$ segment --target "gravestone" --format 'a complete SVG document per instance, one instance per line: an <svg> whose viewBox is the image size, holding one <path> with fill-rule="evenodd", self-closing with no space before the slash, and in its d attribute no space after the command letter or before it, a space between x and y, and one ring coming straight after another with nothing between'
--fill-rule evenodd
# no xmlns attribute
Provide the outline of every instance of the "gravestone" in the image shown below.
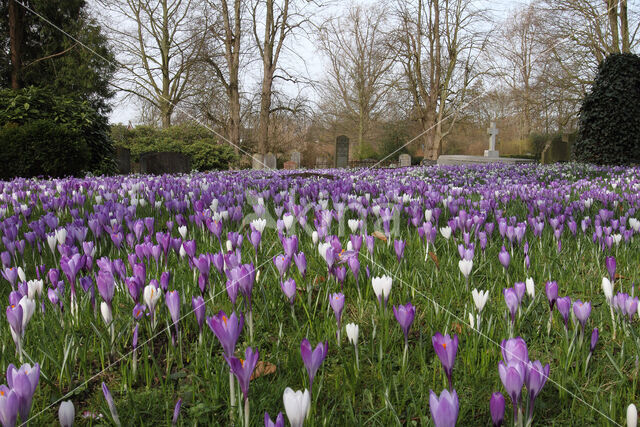
<svg viewBox="0 0 640 427"><path fill-rule="evenodd" d="M131 174L131 158L130 149L122 147L116 147L116 157L118 168L118 173L124 175Z"/></svg>
<svg viewBox="0 0 640 427"><path fill-rule="evenodd" d="M255 153L251 156L252 162L252 169L257 170L262 170L264 167L264 159L262 155L263 154Z"/></svg>
<svg viewBox="0 0 640 427"><path fill-rule="evenodd" d="M191 170L191 165L190 158L182 153L174 152L152 152L143 154L140 157L140 172L144 174L153 174L155 175L177 173L189 173Z"/></svg>
<svg viewBox="0 0 640 427"><path fill-rule="evenodd" d="M495 122L491 122L490 128L487 129L487 131L490 136L490 143L489 150L484 150L484 156L486 157L495 158L499 157L499 152L495 149L496 143L496 137L500 131L496 127Z"/></svg>
<svg viewBox="0 0 640 427"><path fill-rule="evenodd" d="M326 158L322 157L317 157L316 160L315 167L318 169L324 169L328 168L328 161Z"/></svg>
<svg viewBox="0 0 640 427"><path fill-rule="evenodd" d="M347 168L349 164L349 141L348 137L344 135L341 135L336 138L335 151L335 162L334 166L337 168Z"/></svg>
<svg viewBox="0 0 640 427"><path fill-rule="evenodd" d="M572 144L572 140L568 134L563 134L561 138L553 138L548 141L547 142L541 154L541 163L548 164L558 162L567 162L571 160Z"/></svg>
<svg viewBox="0 0 640 427"><path fill-rule="evenodd" d="M401 154L399 157L399 166L402 167L407 167L411 166L411 156L408 154Z"/></svg>
<svg viewBox="0 0 640 427"><path fill-rule="evenodd" d="M276 156L272 153L268 152L265 156L264 161L264 165L265 169L269 169L272 170L277 169L277 167Z"/></svg>
<svg viewBox="0 0 640 427"><path fill-rule="evenodd" d="M296 164L296 168L300 168L301 160L301 154L299 151L295 150L291 153L291 155L290 160Z"/></svg>
<svg viewBox="0 0 640 427"><path fill-rule="evenodd" d="M298 167L295 161L290 160L290 161L285 162L283 165L284 169L289 170L293 170L298 168Z"/></svg>

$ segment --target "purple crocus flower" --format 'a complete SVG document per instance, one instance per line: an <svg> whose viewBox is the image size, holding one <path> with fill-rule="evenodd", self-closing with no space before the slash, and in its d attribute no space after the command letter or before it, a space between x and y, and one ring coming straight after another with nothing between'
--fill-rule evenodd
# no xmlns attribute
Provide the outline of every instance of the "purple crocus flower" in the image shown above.
<svg viewBox="0 0 640 427"><path fill-rule="evenodd" d="M514 289L518 299L518 304L521 304L526 290L526 286L525 282L516 282L514 285Z"/></svg>
<svg viewBox="0 0 640 427"><path fill-rule="evenodd" d="M246 347L244 360L231 356L224 356L228 363L232 372L236 377L241 388L245 401L248 399L248 395L250 379L259 358L259 353L256 349L255 351L250 347Z"/></svg>
<svg viewBox="0 0 640 427"><path fill-rule="evenodd" d="M503 395L499 392L494 392L491 397L490 402L490 411L494 427L499 427L503 424L504 420L505 406L505 400Z"/></svg>
<svg viewBox="0 0 640 427"><path fill-rule="evenodd" d="M204 323L205 317L205 310L206 312L205 302L201 295L196 297L192 297L192 308L196 317L200 333L202 333L202 328Z"/></svg>
<svg viewBox="0 0 640 427"><path fill-rule="evenodd" d="M117 411L114 400L107 385L106 385L103 381L102 386L103 393L111 414L115 424L118 426L121 425L119 419Z"/></svg>
<svg viewBox="0 0 640 427"><path fill-rule="evenodd" d="M590 302L584 302L584 303L580 300L576 300L573 305L573 310L576 317L579 322L580 322L582 330L584 330L585 324L589 317L591 312L591 306Z"/></svg>
<svg viewBox="0 0 640 427"><path fill-rule="evenodd" d="M553 281L547 281L545 285L545 291L549 304L550 308L550 312L552 312L555 304L558 297L558 287L557 282Z"/></svg>
<svg viewBox="0 0 640 427"><path fill-rule="evenodd" d="M293 305L295 300L296 292L296 281L292 278L290 278L280 282L281 289L289 301L290 304Z"/></svg>
<svg viewBox="0 0 640 427"><path fill-rule="evenodd" d="M512 400L514 420L518 420L518 409L522 391L522 387L524 383L526 370L524 362L518 362L514 361L507 363L500 361L498 365L499 375L505 389Z"/></svg>
<svg viewBox="0 0 640 427"><path fill-rule="evenodd" d="M273 261L279 273L281 279L282 278L283 278L287 271L288 270L291 259L290 257L286 255L281 254L273 257Z"/></svg>
<svg viewBox="0 0 640 427"><path fill-rule="evenodd" d="M616 267L616 261L615 257L611 256L607 256L605 259L605 265L610 277L611 282L613 283L615 279Z"/></svg>
<svg viewBox="0 0 640 427"><path fill-rule="evenodd" d="M180 412L182 403L182 399L180 398L179 398L175 405L173 415L172 422L172 426L176 426Z"/></svg>
<svg viewBox="0 0 640 427"><path fill-rule="evenodd" d="M593 352L595 349L598 341L599 335L599 331L597 327L593 329L591 337L590 348L590 353L594 353Z"/></svg>
<svg viewBox="0 0 640 427"><path fill-rule="evenodd" d="M532 419L535 399L538 395L548 379L550 369L550 365L546 364L543 369L542 363L538 360L534 362L529 361L526 367L525 382L529 395L529 419Z"/></svg>
<svg viewBox="0 0 640 427"><path fill-rule="evenodd" d="M224 311L220 311L217 315L207 318L207 324L220 342L223 348L226 357L229 358L233 356L238 338L242 330L244 322L244 318L241 313L239 319L234 311L228 318Z"/></svg>
<svg viewBox="0 0 640 427"><path fill-rule="evenodd" d="M501 350L503 358L506 363L516 362L520 362L525 363L529 361L528 354L528 350L526 342L521 337L517 337L506 340L503 340L501 344Z"/></svg>
<svg viewBox="0 0 640 427"><path fill-rule="evenodd" d="M299 272L303 279L305 278L307 266L307 262L305 254L302 252L300 252L294 255L294 261Z"/></svg>
<svg viewBox="0 0 640 427"><path fill-rule="evenodd" d="M137 348L139 332L139 325L137 322L136 325L133 331L132 342L132 347L134 351Z"/></svg>
<svg viewBox="0 0 640 427"><path fill-rule="evenodd" d="M102 298L107 304L111 309L111 303L114 295L115 289L115 283L114 278L111 272L103 270L100 270L96 278L98 290Z"/></svg>
<svg viewBox="0 0 640 427"><path fill-rule="evenodd" d="M449 392L449 390L445 389L441 393L439 398L434 391L430 389L430 398L429 403L431 416L436 427L455 427L459 411L459 403L456 391Z"/></svg>
<svg viewBox="0 0 640 427"><path fill-rule="evenodd" d="M403 257L406 244L406 242L402 240L394 240L394 248L398 262L400 262L401 261Z"/></svg>
<svg viewBox="0 0 640 427"><path fill-rule="evenodd" d="M276 418L275 422L272 421L268 413L269 412L265 412L264 421L264 426L267 427L283 427L285 426L284 417L282 413L283 412L279 412Z"/></svg>
<svg viewBox="0 0 640 427"><path fill-rule="evenodd" d="M19 407L19 398L15 391L4 385L0 385L0 423L4 426L15 426Z"/></svg>
<svg viewBox="0 0 640 427"><path fill-rule="evenodd" d="M13 304L7 307L6 312L7 320L9 324L16 336L20 337L22 333L23 317L23 309L21 305L17 304Z"/></svg>
<svg viewBox="0 0 640 427"><path fill-rule="evenodd" d="M409 344L408 343L408 336L409 330L414 320L415 316L415 307L409 302L405 305L393 306L393 311L396 319L400 325L403 331L405 338L405 345Z"/></svg>
<svg viewBox="0 0 640 427"><path fill-rule="evenodd" d="M502 248L499 254L498 253L498 258L503 267L504 267L505 271L507 271L509 266L511 257L509 253L503 245Z"/></svg>
<svg viewBox="0 0 640 427"><path fill-rule="evenodd" d="M309 389L312 394L312 387L314 378L320 366L326 357L328 350L328 341L318 343L315 349L313 351L310 343L305 337L301 342L300 350L302 359L308 373L310 384Z"/></svg>
<svg viewBox="0 0 640 427"><path fill-rule="evenodd" d="M569 328L568 327L568 322L571 306L571 302L570 297L567 296L563 297L559 297L556 302L557 308L563 318L564 323L565 325L565 329Z"/></svg>
<svg viewBox="0 0 640 427"><path fill-rule="evenodd" d="M235 280L227 280L226 283L226 290L229 298L233 306L234 305L235 305L239 288L239 283Z"/></svg>
<svg viewBox="0 0 640 427"><path fill-rule="evenodd" d="M177 290L174 290L167 293L165 297L165 301L174 325L176 333L172 332L172 342L175 347L176 343L178 329L178 323L180 316L180 298L179 294Z"/></svg>
<svg viewBox="0 0 640 427"><path fill-rule="evenodd" d="M515 316L517 312L519 305L519 301L515 288L504 288L503 291L504 299L511 316L511 324L514 325L515 323Z"/></svg>
<svg viewBox="0 0 640 427"><path fill-rule="evenodd" d="M14 390L18 398L18 413L21 419L25 422L29 419L29 413L31 409L33 396L39 382L40 374L40 367L37 362L32 368L29 364L24 364L18 369L12 364L8 365L6 377L9 388Z"/></svg>
<svg viewBox="0 0 640 427"><path fill-rule="evenodd" d="M454 335L453 340L448 334L443 336L438 331L432 338L432 343L436 354L440 360L448 380L450 389L452 390L452 371L458 347L458 336Z"/></svg>
<svg viewBox="0 0 640 427"><path fill-rule="evenodd" d="M333 309L337 324L337 332L338 340L340 339L341 317L344 306L345 301L345 297L343 293L334 293L329 295L329 300L331 308Z"/></svg>

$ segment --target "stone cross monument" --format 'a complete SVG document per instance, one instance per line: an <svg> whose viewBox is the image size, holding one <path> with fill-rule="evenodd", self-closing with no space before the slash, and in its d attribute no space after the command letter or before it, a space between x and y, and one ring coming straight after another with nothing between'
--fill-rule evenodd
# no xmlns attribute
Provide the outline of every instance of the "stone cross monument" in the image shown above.
<svg viewBox="0 0 640 427"><path fill-rule="evenodd" d="M496 127L495 122L491 122L491 126L486 130L490 136L490 145L489 150L484 150L484 157L495 157L495 158L499 157L499 153L495 147L496 141L496 137L500 131Z"/></svg>

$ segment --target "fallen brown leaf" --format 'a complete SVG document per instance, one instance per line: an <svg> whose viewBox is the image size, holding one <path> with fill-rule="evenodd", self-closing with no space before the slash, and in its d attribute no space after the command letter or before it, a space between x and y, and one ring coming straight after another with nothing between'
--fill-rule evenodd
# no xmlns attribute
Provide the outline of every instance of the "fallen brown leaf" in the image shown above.
<svg viewBox="0 0 640 427"><path fill-rule="evenodd" d="M436 265L436 266L439 270L439 261L437 256L434 252L430 251L429 254L430 258L433 260Z"/></svg>
<svg viewBox="0 0 640 427"><path fill-rule="evenodd" d="M273 364L268 362L258 361L256 365L255 369L250 379L251 380L264 376L272 374L276 372L276 366Z"/></svg>
<svg viewBox="0 0 640 427"><path fill-rule="evenodd" d="M378 231L374 231L372 234L372 236L385 242L387 241L387 238L382 232Z"/></svg>

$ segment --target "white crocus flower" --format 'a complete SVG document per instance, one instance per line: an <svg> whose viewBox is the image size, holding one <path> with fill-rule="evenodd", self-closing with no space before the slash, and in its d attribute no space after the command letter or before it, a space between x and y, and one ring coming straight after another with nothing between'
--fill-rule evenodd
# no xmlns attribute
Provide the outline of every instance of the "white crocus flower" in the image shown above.
<svg viewBox="0 0 640 427"><path fill-rule="evenodd" d="M609 304L611 304L613 296L613 286L609 279L605 277L603 277L602 282L602 289L606 299Z"/></svg>
<svg viewBox="0 0 640 427"><path fill-rule="evenodd" d="M20 279L20 282L25 282L26 280L26 276L24 271L20 265L17 269L18 278Z"/></svg>
<svg viewBox="0 0 640 427"><path fill-rule="evenodd" d="M636 407L632 402L627 408L626 416L627 422L627 427L636 427L637 425L638 412L637 411Z"/></svg>
<svg viewBox="0 0 640 427"><path fill-rule="evenodd" d="M441 227L440 230L441 235L447 240L451 237L452 229L448 226L445 227Z"/></svg>
<svg viewBox="0 0 640 427"><path fill-rule="evenodd" d="M311 403L309 390L305 389L304 391L293 391L291 388L287 387L284 392L283 397L283 401L287 417L290 423L291 427L302 427L309 412Z"/></svg>
<svg viewBox="0 0 640 427"><path fill-rule="evenodd" d="M536 297L535 296L535 288L533 278L529 277L530 278L527 278L525 282L526 286L526 293L532 298Z"/></svg>
<svg viewBox="0 0 640 427"><path fill-rule="evenodd" d="M478 289L473 289L472 294L473 300L478 312L481 312L488 301L489 293L487 290L481 291L476 290Z"/></svg>
<svg viewBox="0 0 640 427"><path fill-rule="evenodd" d="M23 312L22 325L22 333L23 337L27 325L31 319L35 311L36 305L34 301L30 299L26 296L23 296L18 304L22 307Z"/></svg>
<svg viewBox="0 0 640 427"><path fill-rule="evenodd" d="M355 346L357 346L359 334L359 326L354 323L350 323L345 326L347 335L348 341Z"/></svg>
<svg viewBox="0 0 640 427"><path fill-rule="evenodd" d="M111 310L106 302L102 301L100 307L102 317L104 321L107 326L110 325L113 320L113 318Z"/></svg>
<svg viewBox="0 0 640 427"><path fill-rule="evenodd" d="M266 226L266 219L259 218L252 221L251 222L251 226L252 224L254 228L262 234Z"/></svg>
<svg viewBox="0 0 640 427"><path fill-rule="evenodd" d="M34 299L36 295L41 297L43 286L43 281L41 280L30 280L27 282L28 290L28 295L27 293L28 298L32 300Z"/></svg>
<svg viewBox="0 0 640 427"><path fill-rule="evenodd" d="M290 214L285 214L282 219L286 230L289 231L293 225L294 221L294 216Z"/></svg>
<svg viewBox="0 0 640 427"><path fill-rule="evenodd" d="M375 294L379 301L384 301L385 305L389 297L392 284L392 279L388 276L384 275L380 277L372 277L372 286Z"/></svg>
<svg viewBox="0 0 640 427"><path fill-rule="evenodd" d="M186 239L187 229L186 225L184 225L178 227L178 231L183 240Z"/></svg>
<svg viewBox="0 0 640 427"><path fill-rule="evenodd" d="M473 260L463 259L459 261L458 265L461 272L464 276L467 280L471 272L473 265Z"/></svg>
<svg viewBox="0 0 640 427"><path fill-rule="evenodd" d="M348 222L348 226L350 229L352 234L355 234L357 231L359 227L359 220L355 219L349 219Z"/></svg>

